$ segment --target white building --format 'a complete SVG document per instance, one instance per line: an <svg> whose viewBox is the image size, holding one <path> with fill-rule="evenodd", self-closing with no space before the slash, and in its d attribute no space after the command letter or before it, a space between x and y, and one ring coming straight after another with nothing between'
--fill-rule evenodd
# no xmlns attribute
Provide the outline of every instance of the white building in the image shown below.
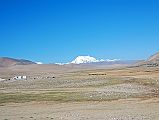
<svg viewBox="0 0 159 120"><path fill-rule="evenodd" d="M6 79L0 78L0 81L4 81Z"/></svg>
<svg viewBox="0 0 159 120"><path fill-rule="evenodd" d="M27 79L27 76L22 76L22 79Z"/></svg>
<svg viewBox="0 0 159 120"><path fill-rule="evenodd" d="M19 80L23 80L27 79L27 76L16 76L12 79Z"/></svg>

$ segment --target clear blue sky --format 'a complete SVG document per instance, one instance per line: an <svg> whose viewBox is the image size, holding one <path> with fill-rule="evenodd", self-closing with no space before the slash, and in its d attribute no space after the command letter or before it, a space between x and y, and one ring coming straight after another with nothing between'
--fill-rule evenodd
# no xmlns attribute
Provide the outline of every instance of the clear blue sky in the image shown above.
<svg viewBox="0 0 159 120"><path fill-rule="evenodd" d="M45 63L64 62L70 61L79 55L88 55L93 56L97 58L110 59L116 58L121 59L144 59L155 52L159 51L159 4L158 0L0 0L0 56L6 56L16 58L22 58L31 60L36 61L40 61Z"/></svg>

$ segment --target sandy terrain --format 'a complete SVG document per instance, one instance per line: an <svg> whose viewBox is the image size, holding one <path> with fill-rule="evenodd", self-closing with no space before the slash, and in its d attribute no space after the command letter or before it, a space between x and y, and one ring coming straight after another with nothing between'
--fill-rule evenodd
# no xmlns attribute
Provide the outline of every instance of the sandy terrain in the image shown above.
<svg viewBox="0 0 159 120"><path fill-rule="evenodd" d="M58 69L56 65L56 70L50 67L46 69L48 67L40 67L40 69L36 69L32 69L20 66L18 69L8 68L10 69L0 70L0 78L6 78L6 80L0 80L0 120L26 120L30 119L35 120L47 120L51 119L58 120L101 120L159 120L159 68L131 68L111 69L89 70L72 69L66 71L65 68L59 68ZM28 79L26 80L7 80L15 75L27 75Z"/></svg>
<svg viewBox="0 0 159 120"><path fill-rule="evenodd" d="M52 119L57 120L158 120L159 116L159 111L158 113L159 107L159 99L139 100L141 99L130 99L126 100L122 100L106 102L81 102L65 103L61 103L45 102L39 103L35 102L31 103L26 103L20 104L22 103L16 104L12 104L0 107L1 119L12 120L12 119L17 120L26 120L30 119L37 120L48 120Z"/></svg>

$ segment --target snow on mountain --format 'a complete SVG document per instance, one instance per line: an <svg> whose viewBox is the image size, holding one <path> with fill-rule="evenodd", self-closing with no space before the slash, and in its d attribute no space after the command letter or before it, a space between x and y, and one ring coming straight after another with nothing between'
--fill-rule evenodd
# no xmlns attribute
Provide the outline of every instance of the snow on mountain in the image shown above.
<svg viewBox="0 0 159 120"><path fill-rule="evenodd" d="M89 56L78 56L78 57L70 63L75 64L87 63L98 62L99 62L96 58Z"/></svg>
<svg viewBox="0 0 159 120"><path fill-rule="evenodd" d="M71 63L54 63L57 65L66 65Z"/></svg>
<svg viewBox="0 0 159 120"><path fill-rule="evenodd" d="M78 56L76 59L71 62L67 63L54 63L60 65L73 64L79 64L92 63L105 62L112 62L119 61L119 59L115 59L109 60L111 59L105 59L107 60L101 59L99 60L91 56Z"/></svg>
<svg viewBox="0 0 159 120"><path fill-rule="evenodd" d="M99 60L93 57L89 56L78 56L78 57L70 63L75 64L79 64L88 63L101 62L107 61L108 62L118 61L120 59L116 59L110 60L111 59L103 60L104 59Z"/></svg>
<svg viewBox="0 0 159 120"><path fill-rule="evenodd" d="M41 62L34 62L37 64L44 64Z"/></svg>

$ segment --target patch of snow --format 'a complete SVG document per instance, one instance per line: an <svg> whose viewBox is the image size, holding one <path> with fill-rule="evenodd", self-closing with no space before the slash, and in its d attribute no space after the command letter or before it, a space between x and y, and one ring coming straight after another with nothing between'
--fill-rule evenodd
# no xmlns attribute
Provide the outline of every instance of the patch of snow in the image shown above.
<svg viewBox="0 0 159 120"><path fill-rule="evenodd" d="M41 62L34 62L37 64L44 64Z"/></svg>
<svg viewBox="0 0 159 120"><path fill-rule="evenodd" d="M69 64L71 63L54 63L57 65L64 65Z"/></svg>
<svg viewBox="0 0 159 120"><path fill-rule="evenodd" d="M120 59L105 59L107 60L103 60L109 62L120 61Z"/></svg>

